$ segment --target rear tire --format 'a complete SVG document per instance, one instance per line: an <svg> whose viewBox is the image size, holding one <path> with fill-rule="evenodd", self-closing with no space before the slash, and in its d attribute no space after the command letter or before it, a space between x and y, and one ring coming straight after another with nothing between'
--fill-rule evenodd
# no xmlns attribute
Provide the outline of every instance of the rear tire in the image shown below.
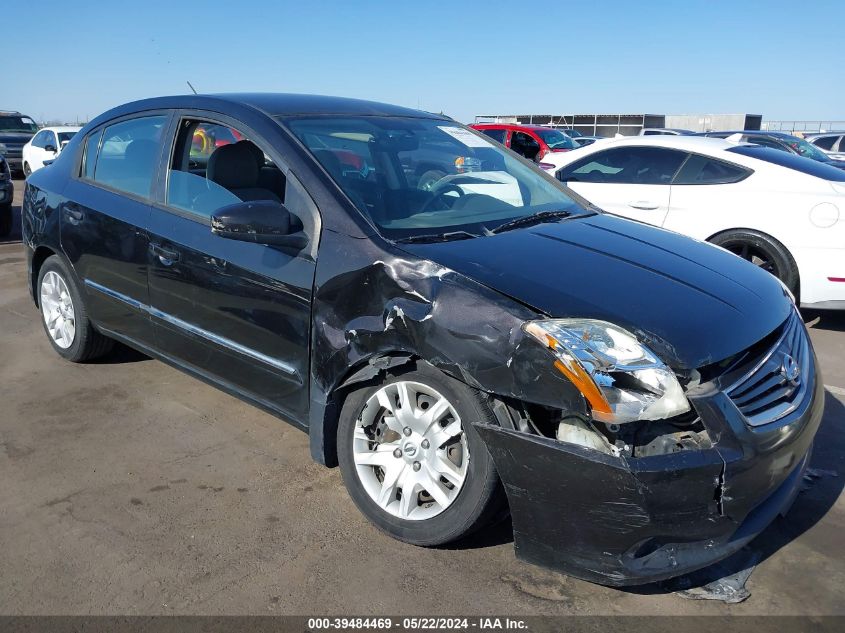
<svg viewBox="0 0 845 633"><path fill-rule="evenodd" d="M39 272L37 292L44 330L53 348L59 355L72 362L82 362L95 359L110 351L114 342L95 330L88 316L87 310L74 278L65 263L58 256L54 255L45 260Z"/></svg>
<svg viewBox="0 0 845 633"><path fill-rule="evenodd" d="M436 546L457 540L492 522L506 505L503 491L492 459L472 423L495 424L495 417L486 401L474 390L430 366L420 363L415 370L398 375L388 375L379 383L350 393L342 408L337 437L338 459L342 477L352 499L361 512L381 530L399 540L422 546Z"/></svg>
<svg viewBox="0 0 845 633"><path fill-rule="evenodd" d="M774 238L766 234L752 230L740 229L723 232L713 237L710 241L755 264L779 278L793 294L798 302L800 286L800 281L798 268L793 258L784 245Z"/></svg>
<svg viewBox="0 0 845 633"><path fill-rule="evenodd" d="M12 204L10 203L0 205L0 237L6 237L11 233L13 225Z"/></svg>

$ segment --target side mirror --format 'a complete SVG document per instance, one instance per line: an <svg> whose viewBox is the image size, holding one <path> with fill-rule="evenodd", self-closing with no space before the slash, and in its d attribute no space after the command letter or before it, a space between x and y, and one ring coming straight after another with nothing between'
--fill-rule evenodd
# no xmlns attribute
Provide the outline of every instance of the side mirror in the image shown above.
<svg viewBox="0 0 845 633"><path fill-rule="evenodd" d="M57 148L53 145L52 144L49 144L45 145L44 150L48 152L55 153L57 152Z"/></svg>
<svg viewBox="0 0 845 633"><path fill-rule="evenodd" d="M280 246L294 249L298 252L307 245L308 239L296 217L291 215L284 205L272 200L239 202L220 208L211 216L211 229L213 233L224 238L255 243Z"/></svg>

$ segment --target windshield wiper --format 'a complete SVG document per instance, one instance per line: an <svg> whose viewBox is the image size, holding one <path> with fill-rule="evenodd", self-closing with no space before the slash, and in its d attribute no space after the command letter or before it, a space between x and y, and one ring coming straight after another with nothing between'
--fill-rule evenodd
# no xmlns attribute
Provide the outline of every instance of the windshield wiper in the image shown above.
<svg viewBox="0 0 845 633"><path fill-rule="evenodd" d="M572 215L572 211L559 210L554 211L545 211L515 219L498 226L491 230L492 233L499 233L523 226L528 226L550 221L556 219L568 217Z"/></svg>
<svg viewBox="0 0 845 633"><path fill-rule="evenodd" d="M452 241L476 238L478 235L464 231L455 231L453 232L427 234L412 236L396 240L394 241L401 243L427 243Z"/></svg>

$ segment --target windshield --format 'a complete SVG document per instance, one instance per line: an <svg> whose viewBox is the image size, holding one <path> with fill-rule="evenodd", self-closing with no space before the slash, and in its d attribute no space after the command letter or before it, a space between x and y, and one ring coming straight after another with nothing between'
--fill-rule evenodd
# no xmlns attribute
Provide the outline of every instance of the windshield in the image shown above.
<svg viewBox="0 0 845 633"><path fill-rule="evenodd" d="M11 132L34 133L38 131L36 123L29 118L17 115L4 115L0 117L0 132Z"/></svg>
<svg viewBox="0 0 845 633"><path fill-rule="evenodd" d="M573 149L577 147L573 140L568 136L556 130L548 129L550 130L535 130L535 132L552 150L559 149Z"/></svg>
<svg viewBox="0 0 845 633"><path fill-rule="evenodd" d="M800 155L814 160L827 162L831 159L819 149L805 140L795 137L784 139L789 146L797 153Z"/></svg>
<svg viewBox="0 0 845 633"><path fill-rule="evenodd" d="M336 118L293 118L283 121L309 150L359 210L366 214L386 237L396 239L435 234L466 232L473 236L484 234L510 220L545 211L568 211L574 214L584 212L567 194L560 184L519 160L513 153L490 142L485 137L451 121L419 118L361 116Z"/></svg>

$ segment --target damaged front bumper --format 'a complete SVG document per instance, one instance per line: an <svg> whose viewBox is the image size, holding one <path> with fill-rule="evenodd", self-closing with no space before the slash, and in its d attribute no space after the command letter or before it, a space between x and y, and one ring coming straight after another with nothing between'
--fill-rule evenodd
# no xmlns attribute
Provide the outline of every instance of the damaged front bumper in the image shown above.
<svg viewBox="0 0 845 633"><path fill-rule="evenodd" d="M824 395L812 350L808 347L806 387L792 411L769 424L752 423L726 389L717 389L689 398L713 442L710 447L641 457L609 454L578 445L500 427L477 425L505 485L512 515L516 554L520 559L593 582L617 586L655 582L703 568L734 553L763 531L776 516L787 511L798 491L823 410Z"/></svg>

